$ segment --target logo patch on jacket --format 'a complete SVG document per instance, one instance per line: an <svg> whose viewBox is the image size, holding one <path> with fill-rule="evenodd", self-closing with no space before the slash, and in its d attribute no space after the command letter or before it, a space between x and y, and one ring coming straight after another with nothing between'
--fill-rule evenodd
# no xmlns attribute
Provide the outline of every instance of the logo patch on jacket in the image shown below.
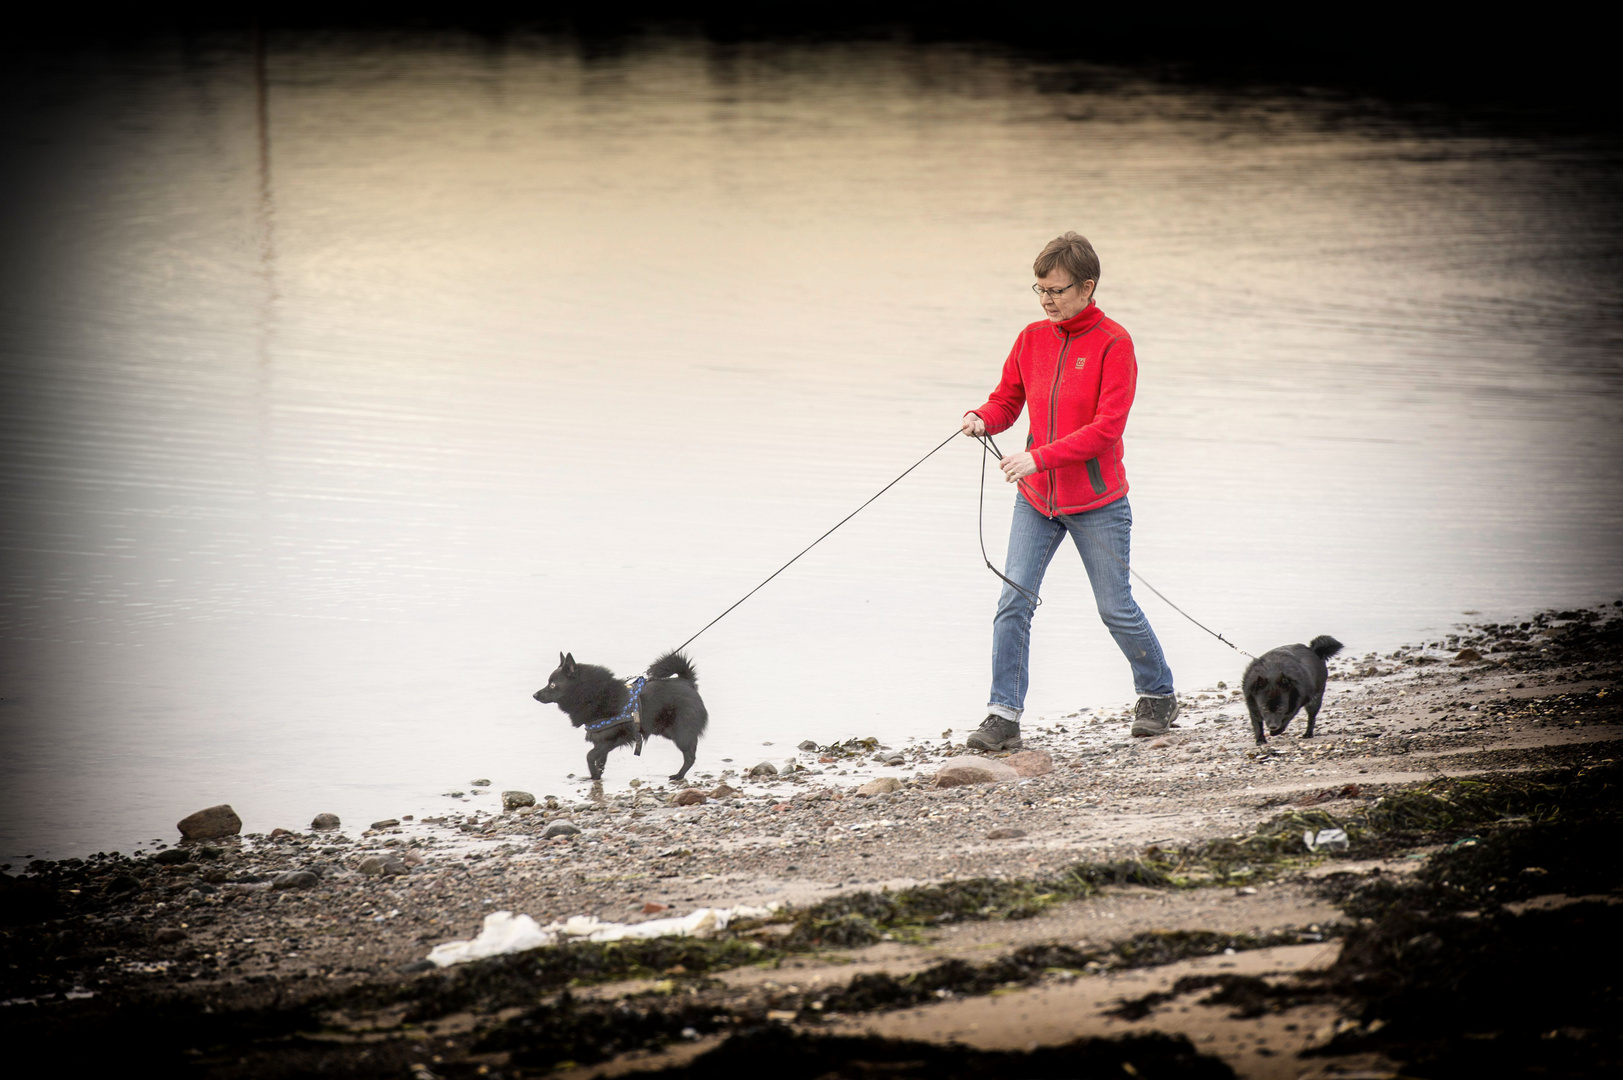
<svg viewBox="0 0 1623 1080"><path fill-rule="evenodd" d="M1083 356L1078 356L1074 363L1074 367L1079 370L1084 369L1086 361L1086 355Z"/></svg>

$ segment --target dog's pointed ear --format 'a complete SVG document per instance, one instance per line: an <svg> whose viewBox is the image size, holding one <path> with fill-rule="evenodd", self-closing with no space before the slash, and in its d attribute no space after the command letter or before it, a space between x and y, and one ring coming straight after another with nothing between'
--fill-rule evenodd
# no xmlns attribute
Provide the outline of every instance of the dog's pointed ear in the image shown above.
<svg viewBox="0 0 1623 1080"><path fill-rule="evenodd" d="M565 655L563 661L563 665L567 671L575 671L577 664L571 653Z"/></svg>
<svg viewBox="0 0 1623 1080"><path fill-rule="evenodd" d="M559 667L562 668L566 665L566 658L564 652L560 651L559 658Z"/></svg>

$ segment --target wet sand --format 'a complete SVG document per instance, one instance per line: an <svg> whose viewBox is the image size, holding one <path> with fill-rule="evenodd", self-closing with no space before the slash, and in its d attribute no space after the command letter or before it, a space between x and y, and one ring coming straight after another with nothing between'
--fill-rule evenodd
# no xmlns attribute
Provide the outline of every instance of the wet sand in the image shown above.
<svg viewBox="0 0 1623 1080"><path fill-rule="evenodd" d="M723 777L730 789L693 806L673 806L674 786L500 812L498 794L470 787L445 815L364 830L297 831L191 845L167 864L121 855L12 868L6 876L2 1024L12 1040L89 1029L117 1011L167 1051L209 1075L278 1075L328 1067L355 1075L604 1075L702 1063L755 1030L850 1035L1023 1053L1101 1038L1151 1034L1189 1041L1188 1076L1216 1061L1242 1076L1396 1075L1402 1062L1347 1042L1359 1021L1346 996L1316 994L1249 1016L1183 992L1133 1018L1110 1014L1123 1000L1168 993L1186 977L1250 976L1276 984L1333 967L1353 918L1325 879L1406 881L1440 850L1439 844L1363 843L1340 857L1297 855L1250 887L1112 887L1001 919L970 910L854 947L797 939L795 917L817 903L951 881L1050 882L1077 864L1110 864L1256 833L1281 814L1309 810L1352 821L1384 799L1436 780L1600 767L1617 756L1621 608L1610 605L1482 627L1383 656L1338 657L1315 738L1301 738L1303 718L1258 749L1237 691L1219 685L1185 696L1178 724L1164 739L1130 739L1126 709L1028 721L1026 746L1049 754L1053 771L1013 781L939 789L932 780L941 761L962 754L962 731L924 745L824 747L797 754L804 769L786 778ZM583 914L624 923L686 914L702 906L783 904L782 915L725 936L736 945L761 948L761 962L719 958L623 978L593 977L425 1008L422 988L517 970L489 960L442 973L422 963L433 945L477 935L484 915L504 909L547 921ZM592 1064L547 1055L508 1030L526 1004L558 1010L630 1009L672 1025L677 1006L705 1019L661 1032L648 1024L640 1047L607 1039ZM993 989L938 992L927 1004L845 1009L862 978L908 980L951 960L968 969L1008 960L1015 977ZM202 1036L182 1018L199 1012L245 1019L235 1034ZM1159 935L1182 948L1143 960L1120 946ZM854 788L880 775L897 778L898 791L863 797ZM1069 949L1078 967L1027 961L1043 948ZM1232 936L1234 944L1204 956L1201 934ZM305 887L278 887L277 873L310 870ZM546 838L560 821L580 832Z"/></svg>

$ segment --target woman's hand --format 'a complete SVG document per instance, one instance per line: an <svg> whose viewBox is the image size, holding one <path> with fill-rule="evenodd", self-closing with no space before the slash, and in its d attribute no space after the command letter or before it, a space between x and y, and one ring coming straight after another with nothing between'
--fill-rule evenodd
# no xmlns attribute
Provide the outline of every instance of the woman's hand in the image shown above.
<svg viewBox="0 0 1623 1080"><path fill-rule="evenodd" d="M977 414L967 413L963 416L961 430L963 434L971 436L979 436L984 435L986 430L984 421Z"/></svg>
<svg viewBox="0 0 1623 1080"><path fill-rule="evenodd" d="M1013 483L1036 472L1037 468L1033 455L1028 452L1020 452L1003 457L999 463L1007 481Z"/></svg>

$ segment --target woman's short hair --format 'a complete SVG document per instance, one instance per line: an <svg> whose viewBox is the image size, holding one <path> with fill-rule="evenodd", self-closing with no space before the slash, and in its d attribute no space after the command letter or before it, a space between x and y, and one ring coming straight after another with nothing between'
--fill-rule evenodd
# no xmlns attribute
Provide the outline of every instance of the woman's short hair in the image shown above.
<svg viewBox="0 0 1623 1080"><path fill-rule="evenodd" d="M1090 242L1077 232L1069 231L1047 243L1034 262L1034 272L1037 279L1048 277L1055 269L1062 269L1071 275L1073 283L1080 283L1087 280L1098 281L1100 276L1100 261Z"/></svg>

